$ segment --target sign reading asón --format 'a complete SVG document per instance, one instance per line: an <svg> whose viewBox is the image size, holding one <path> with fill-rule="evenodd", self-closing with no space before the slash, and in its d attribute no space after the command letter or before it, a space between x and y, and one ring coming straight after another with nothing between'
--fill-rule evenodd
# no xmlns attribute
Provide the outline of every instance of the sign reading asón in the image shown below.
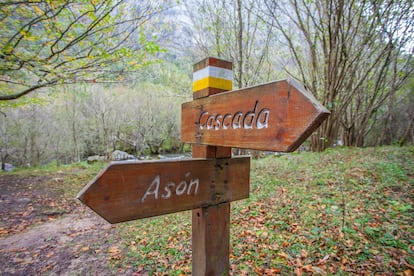
<svg viewBox="0 0 414 276"><path fill-rule="evenodd" d="M187 210L247 198L249 194L250 157L241 157L239 158L207 159L199 159L171 161L114 162L106 168L79 193L78 199L88 206L110 223L115 223Z"/></svg>

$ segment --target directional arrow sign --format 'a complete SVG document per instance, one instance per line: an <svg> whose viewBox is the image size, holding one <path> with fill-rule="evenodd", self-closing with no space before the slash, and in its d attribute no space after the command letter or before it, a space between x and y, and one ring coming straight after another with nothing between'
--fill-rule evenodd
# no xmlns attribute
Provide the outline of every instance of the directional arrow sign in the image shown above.
<svg viewBox="0 0 414 276"><path fill-rule="evenodd" d="M198 159L174 161L120 162L112 163L99 174L79 193L78 199L93 210L110 223L116 223L192 209L248 198L249 194L250 157L241 157L239 158L207 159Z"/></svg>
<svg viewBox="0 0 414 276"><path fill-rule="evenodd" d="M284 152L295 151L304 141L329 115L329 111L324 107L305 89L299 84L292 80L282 80L257 86L219 94L185 103L182 106L182 119L181 140L184 142L220 146Z"/></svg>

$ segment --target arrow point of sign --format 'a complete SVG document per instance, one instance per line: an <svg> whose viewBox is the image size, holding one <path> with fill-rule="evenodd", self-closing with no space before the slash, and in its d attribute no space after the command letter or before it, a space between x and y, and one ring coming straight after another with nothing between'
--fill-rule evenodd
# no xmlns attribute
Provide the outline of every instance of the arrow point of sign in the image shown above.
<svg viewBox="0 0 414 276"><path fill-rule="evenodd" d="M288 83L288 85L299 91L302 96L306 98L306 102L311 106L306 110L309 110L309 114L307 116L307 122L304 126L306 127L301 130L302 134L298 136L296 140L290 144L286 151L291 152L295 150L315 131L330 114L329 110L328 110L319 102L315 99L311 92L295 80L291 79L284 80Z"/></svg>

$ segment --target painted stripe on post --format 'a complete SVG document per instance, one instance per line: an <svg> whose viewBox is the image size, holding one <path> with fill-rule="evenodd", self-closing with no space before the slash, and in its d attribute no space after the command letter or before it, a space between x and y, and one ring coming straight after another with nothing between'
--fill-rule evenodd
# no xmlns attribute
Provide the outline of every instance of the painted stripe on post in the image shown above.
<svg viewBox="0 0 414 276"><path fill-rule="evenodd" d="M232 81L230 80L223 79L211 77L208 77L197 81L193 83L193 90L194 92L199 91L206 88L216 88L226 90L231 90L232 88Z"/></svg>
<svg viewBox="0 0 414 276"><path fill-rule="evenodd" d="M193 82L193 98L195 99L211 95L225 91L232 90L232 79L233 81L232 62L210 57L201 61L194 65Z"/></svg>
<svg viewBox="0 0 414 276"><path fill-rule="evenodd" d="M233 73L232 70L227 69L214 66L207 66L207 67L193 73L193 82L195 82L208 77L212 77L232 81L233 77Z"/></svg>

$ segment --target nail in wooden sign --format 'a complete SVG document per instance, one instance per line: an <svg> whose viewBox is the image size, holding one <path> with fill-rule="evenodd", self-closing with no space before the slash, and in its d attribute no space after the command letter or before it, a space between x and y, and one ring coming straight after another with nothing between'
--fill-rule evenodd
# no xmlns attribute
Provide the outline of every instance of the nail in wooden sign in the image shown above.
<svg viewBox="0 0 414 276"><path fill-rule="evenodd" d="M223 93L185 103L182 105L181 138L182 142L219 146L283 152L291 152L298 148L309 136L329 115L329 111L324 107L305 89L293 80L283 80L261 85Z"/></svg>
<svg viewBox="0 0 414 276"><path fill-rule="evenodd" d="M78 194L77 198L109 222L116 223L188 210L248 198L249 190L250 157L240 157L238 158L208 159L198 159L174 161L119 162L112 163L99 174Z"/></svg>

